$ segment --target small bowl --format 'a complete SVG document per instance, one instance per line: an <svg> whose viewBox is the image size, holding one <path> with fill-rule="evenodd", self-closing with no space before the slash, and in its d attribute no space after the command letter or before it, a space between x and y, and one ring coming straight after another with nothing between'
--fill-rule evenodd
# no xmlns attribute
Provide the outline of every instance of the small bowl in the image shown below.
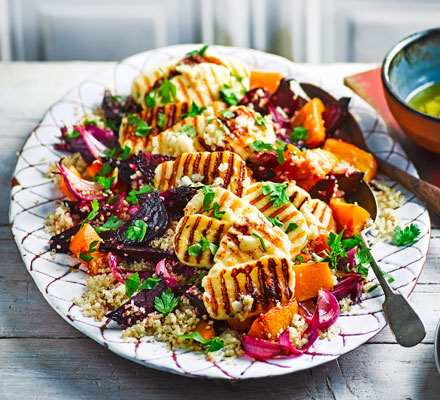
<svg viewBox="0 0 440 400"><path fill-rule="evenodd" d="M440 82L440 27L413 34L398 43L385 55L382 67L382 81L387 102L391 112L403 131L416 143L429 150L440 153L440 118L423 113L410 106L407 101L409 95L422 86Z"/></svg>

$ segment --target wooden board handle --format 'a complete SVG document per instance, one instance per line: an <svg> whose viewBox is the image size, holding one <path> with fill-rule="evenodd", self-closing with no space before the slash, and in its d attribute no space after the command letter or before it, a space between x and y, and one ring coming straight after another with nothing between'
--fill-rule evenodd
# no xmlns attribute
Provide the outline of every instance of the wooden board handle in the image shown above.
<svg viewBox="0 0 440 400"><path fill-rule="evenodd" d="M408 173L380 158L376 158L379 168L387 175L399 183L423 201L435 213L440 216L440 188L431 184Z"/></svg>

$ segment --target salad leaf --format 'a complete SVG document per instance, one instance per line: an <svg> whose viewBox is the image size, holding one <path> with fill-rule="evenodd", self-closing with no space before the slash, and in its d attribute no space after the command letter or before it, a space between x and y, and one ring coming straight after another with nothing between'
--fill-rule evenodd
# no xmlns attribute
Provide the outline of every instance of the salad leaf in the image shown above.
<svg viewBox="0 0 440 400"><path fill-rule="evenodd" d="M93 258L94 257L89 254L96 252L99 241L100 240L96 240L90 243L88 251L84 252L81 252L79 256L80 259L87 262L92 260Z"/></svg>
<svg viewBox="0 0 440 400"><path fill-rule="evenodd" d="M174 103L176 100L176 95L177 91L176 86L164 75L164 77L158 89L158 93L161 99L161 102L164 104Z"/></svg>
<svg viewBox="0 0 440 400"><path fill-rule="evenodd" d="M290 200L287 194L287 184L281 183L275 183L270 181L266 182L262 185L262 190L264 195L270 195L270 200L274 201L273 206L276 207L280 207L281 205L288 204Z"/></svg>
<svg viewBox="0 0 440 400"><path fill-rule="evenodd" d="M309 131L301 125L299 127L295 127L293 131L291 132L290 137L292 141L296 142L307 139L309 135Z"/></svg>
<svg viewBox="0 0 440 400"><path fill-rule="evenodd" d="M237 95L234 90L233 88L226 84L223 84L222 88L220 91L220 95L222 99L228 106L237 105L239 101Z"/></svg>
<svg viewBox="0 0 440 400"><path fill-rule="evenodd" d="M214 337L213 339L208 340L204 339L200 333L196 331L194 331L189 334L183 335L179 335L180 338L185 339L191 339L196 341L200 343L205 346L209 346L207 351L212 352L217 351L223 348L224 344L222 339L218 337Z"/></svg>
<svg viewBox="0 0 440 400"><path fill-rule="evenodd" d="M188 117L195 117L199 115L205 110L206 110L206 107L198 107L196 103L193 101L190 108L188 112L183 114L180 116L180 120L181 120Z"/></svg>
<svg viewBox="0 0 440 400"><path fill-rule="evenodd" d="M154 300L154 306L156 310L163 314L163 316L167 316L178 304L180 300L179 296L175 297L174 294L170 288L169 287L166 291L162 293L160 298L156 297Z"/></svg>
<svg viewBox="0 0 440 400"><path fill-rule="evenodd" d="M129 203L134 205L138 204L138 200L137 195L149 193L154 191L155 187L152 185L146 185L137 190L131 190L127 195L126 199Z"/></svg>
<svg viewBox="0 0 440 400"><path fill-rule="evenodd" d="M128 239L135 241L142 242L146 234L147 228L148 228L148 224L144 221L140 219L134 221L133 225L129 227L125 233L125 237Z"/></svg>
<svg viewBox="0 0 440 400"><path fill-rule="evenodd" d="M411 225L407 226L402 230L401 226L396 226L394 233L394 240L397 246L406 246L414 243L419 240L420 229L417 225L412 223Z"/></svg>
<svg viewBox="0 0 440 400"><path fill-rule="evenodd" d="M199 56L204 57L207 50L209 46L210 45L204 45L203 47L198 50L194 50L187 53L186 55L191 57L194 56Z"/></svg>
<svg viewBox="0 0 440 400"><path fill-rule="evenodd" d="M103 225L99 226L94 226L95 231L99 234L99 233L112 230L115 230L121 226L124 222L123 220L118 220L116 215L112 215Z"/></svg>
<svg viewBox="0 0 440 400"><path fill-rule="evenodd" d="M198 257L201 253L202 251L203 253L208 247L212 255L215 255L218 249L218 247L216 244L209 242L203 234L200 234L201 238L201 239L192 245L191 244L188 248L188 254L192 256Z"/></svg>

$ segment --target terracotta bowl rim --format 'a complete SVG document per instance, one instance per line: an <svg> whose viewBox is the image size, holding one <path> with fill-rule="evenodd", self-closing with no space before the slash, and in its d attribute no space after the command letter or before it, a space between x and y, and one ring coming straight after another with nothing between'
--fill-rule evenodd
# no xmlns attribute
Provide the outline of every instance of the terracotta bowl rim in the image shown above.
<svg viewBox="0 0 440 400"><path fill-rule="evenodd" d="M394 91L389 80L389 69L392 62L398 53L405 48L428 36L435 35L440 36L440 27L417 32L406 37L400 41L389 50L383 61L381 71L381 77L384 88L390 94L392 98L400 104L406 109L417 116L431 121L440 123L440 117L437 117L427 114L421 112L412 107Z"/></svg>

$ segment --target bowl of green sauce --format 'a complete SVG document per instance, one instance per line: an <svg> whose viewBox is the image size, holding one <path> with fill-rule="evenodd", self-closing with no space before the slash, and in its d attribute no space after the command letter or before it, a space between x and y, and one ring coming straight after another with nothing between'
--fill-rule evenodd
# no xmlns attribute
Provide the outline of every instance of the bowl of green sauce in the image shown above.
<svg viewBox="0 0 440 400"><path fill-rule="evenodd" d="M426 149L440 153L440 27L413 34L397 43L386 55L382 66L382 81L387 102L391 112L403 131L414 141Z"/></svg>

